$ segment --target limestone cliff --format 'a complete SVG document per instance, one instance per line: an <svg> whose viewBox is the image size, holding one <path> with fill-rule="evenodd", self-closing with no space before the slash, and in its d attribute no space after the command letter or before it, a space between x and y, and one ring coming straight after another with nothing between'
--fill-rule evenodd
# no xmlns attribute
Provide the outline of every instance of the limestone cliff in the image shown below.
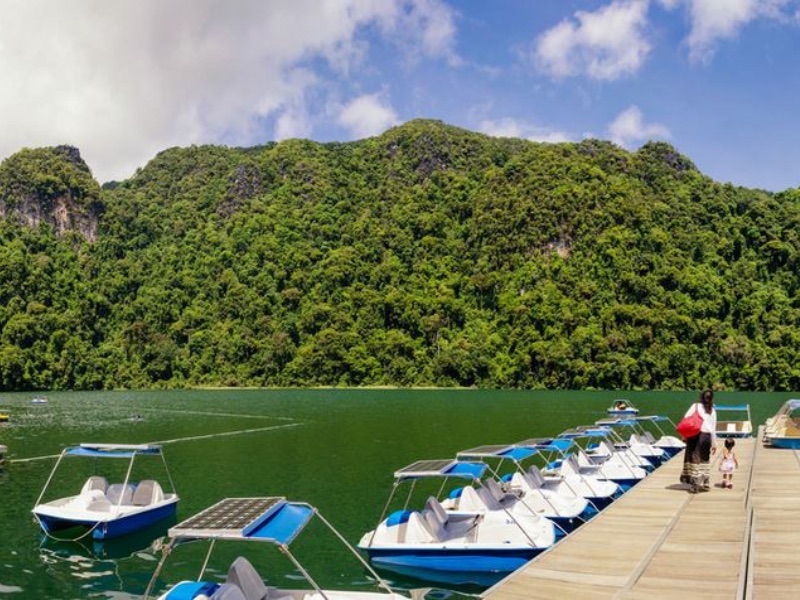
<svg viewBox="0 0 800 600"><path fill-rule="evenodd" d="M23 225L36 228L43 224L50 225L59 237L70 231L76 232L90 242L96 239L99 218L103 211L100 195L100 188L76 147L62 146L22 150L0 163L0 218L14 220Z"/></svg>

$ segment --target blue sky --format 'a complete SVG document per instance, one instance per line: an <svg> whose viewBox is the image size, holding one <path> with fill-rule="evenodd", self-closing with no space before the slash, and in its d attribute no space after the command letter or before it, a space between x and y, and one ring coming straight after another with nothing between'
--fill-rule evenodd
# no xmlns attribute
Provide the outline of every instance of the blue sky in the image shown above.
<svg viewBox="0 0 800 600"><path fill-rule="evenodd" d="M227 0L140 0L136 2L5 0L0 32L0 157L26 147L68 143L79 147L99 181L126 178L161 150L171 146L207 143L250 145L297 136L322 141L361 139L413 118L434 118L475 131L554 142L596 137L611 140L633 151L649 139L668 140L714 180L775 191L800 186L797 99L800 86L800 0Z"/></svg>

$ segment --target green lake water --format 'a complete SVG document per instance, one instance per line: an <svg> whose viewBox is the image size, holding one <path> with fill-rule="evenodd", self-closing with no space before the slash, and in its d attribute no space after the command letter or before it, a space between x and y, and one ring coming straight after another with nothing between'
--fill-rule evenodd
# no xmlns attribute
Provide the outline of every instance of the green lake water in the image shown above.
<svg viewBox="0 0 800 600"><path fill-rule="evenodd" d="M10 414L10 423L0 425L0 443L9 446L9 464L0 470L0 596L38 599L139 598L144 591L160 554L158 543L167 526L107 543L45 541L29 514L63 446L85 442L126 443L161 443L179 495L178 521L226 497L281 496L313 504L353 544L376 523L392 486L392 472L416 460L453 457L457 451L483 444L511 443L531 437L554 435L566 429L602 418L613 398L628 397L646 414L666 414L676 421L698 394L686 392L565 392L461 390L334 390L259 390L50 393L48 405L30 405L30 394L2 394L0 412ZM301 535L293 550L322 587L368 589L363 568L318 522ZM792 394L786 393L720 393L715 400L721 404L751 404L754 426L761 424ZM263 549L256 565L272 586L299 587L299 575L280 554ZM199 546L176 549L158 586L196 576L203 558ZM80 459L71 459L63 476L55 480L47 499L77 493L85 478ZM227 569L227 560L240 552L220 548L218 568ZM397 585L422 587L424 582L393 580ZM142 458L141 467L159 474L155 460L148 466Z"/></svg>

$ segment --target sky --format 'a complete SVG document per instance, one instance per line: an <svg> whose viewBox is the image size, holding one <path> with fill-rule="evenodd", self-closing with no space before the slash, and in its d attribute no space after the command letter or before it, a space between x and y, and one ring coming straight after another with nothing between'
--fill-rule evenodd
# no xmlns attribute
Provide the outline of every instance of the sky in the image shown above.
<svg viewBox="0 0 800 600"><path fill-rule="evenodd" d="M633 152L648 140L667 140L714 180L776 192L800 186L800 41L800 0L71 0L0 0L0 159L25 148L66 144L77 146L99 182L126 179L166 147L211 143L243 147L298 137L324 142L363 139L414 118L429 118L495 136L510 136L548 142L578 141L590 137L608 139Z"/></svg>

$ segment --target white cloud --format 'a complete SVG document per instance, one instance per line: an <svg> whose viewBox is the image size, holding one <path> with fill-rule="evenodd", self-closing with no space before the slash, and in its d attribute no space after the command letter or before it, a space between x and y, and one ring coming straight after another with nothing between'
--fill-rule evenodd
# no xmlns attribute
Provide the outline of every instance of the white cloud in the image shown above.
<svg viewBox="0 0 800 600"><path fill-rule="evenodd" d="M609 126L608 131L612 141L622 146L629 147L639 142L643 142L653 138L669 138L671 134L668 128L661 124L655 123L645 123L641 110L637 106L632 105L619 114Z"/></svg>
<svg viewBox="0 0 800 600"><path fill-rule="evenodd" d="M170 146L219 141L236 144L250 144L265 141L264 124L275 120L275 136L310 135L316 113L306 105L311 90L324 88L324 70L317 68L322 60L335 73L346 76L369 52L368 36L379 32L404 51L414 49L414 56L456 61L454 13L440 0L239 0L233 5L223 0L139 0L135 2L109 2L105 0L81 0L69 3L40 0L10 0L4 3L0 32L0 158L25 147L70 143L78 146L100 180L128 177L158 151Z"/></svg>
<svg viewBox="0 0 800 600"><path fill-rule="evenodd" d="M691 26L687 41L690 60L694 62L709 62L713 56L719 41L736 37L745 26L755 19L762 18L782 20L792 20L792 16L784 13L791 4L797 5L797 0L659 0L668 10L683 4L689 13Z"/></svg>
<svg viewBox="0 0 800 600"><path fill-rule="evenodd" d="M359 96L341 109L337 118L337 122L348 130L356 138L368 137L380 134L388 128L398 123L398 117L391 105L378 94Z"/></svg>
<svg viewBox="0 0 800 600"><path fill-rule="evenodd" d="M509 117L495 120L484 120L479 123L478 128L479 131L494 137L511 137L522 138L534 141L555 143L573 141L574 137L566 133L551 129L532 125Z"/></svg>
<svg viewBox="0 0 800 600"><path fill-rule="evenodd" d="M636 73L642 65L651 47L643 35L647 23L648 0L616 0L609 5L594 12L577 11L574 20L565 20L543 34L536 41L534 55L537 65L542 71L558 78L584 74L599 80L614 80Z"/></svg>

